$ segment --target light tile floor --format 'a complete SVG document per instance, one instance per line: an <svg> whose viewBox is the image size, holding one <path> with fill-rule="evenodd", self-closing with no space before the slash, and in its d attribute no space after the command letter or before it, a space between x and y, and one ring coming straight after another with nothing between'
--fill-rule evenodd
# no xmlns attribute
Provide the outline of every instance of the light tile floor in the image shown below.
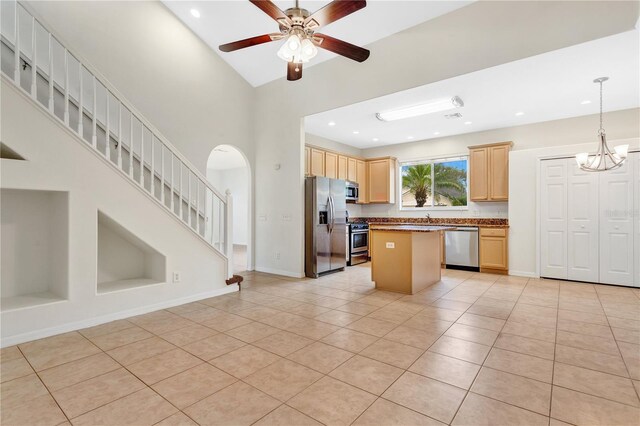
<svg viewBox="0 0 640 426"><path fill-rule="evenodd" d="M392 425L561 425L566 424L639 425L640 417L640 293L638 289L511 277L446 270L441 282L411 297L374 290L367 264L316 280L299 280L248 272L242 292L175 307L1 350L1 416L3 425L57 424L104 425L208 425L317 425L321 424Z"/></svg>

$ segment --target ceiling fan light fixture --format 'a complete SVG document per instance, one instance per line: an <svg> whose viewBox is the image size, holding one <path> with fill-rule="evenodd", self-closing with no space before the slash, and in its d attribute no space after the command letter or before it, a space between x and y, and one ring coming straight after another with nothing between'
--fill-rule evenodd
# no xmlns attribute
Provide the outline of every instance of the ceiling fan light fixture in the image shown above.
<svg viewBox="0 0 640 426"><path fill-rule="evenodd" d="M454 97L441 99L429 102L396 109L377 113L376 116L380 121L392 121L441 112L463 107L464 103L461 98L457 96L452 96Z"/></svg>
<svg viewBox="0 0 640 426"><path fill-rule="evenodd" d="M307 61L313 58L317 55L318 51L318 50L311 40L307 39L304 39L301 44L301 54Z"/></svg>

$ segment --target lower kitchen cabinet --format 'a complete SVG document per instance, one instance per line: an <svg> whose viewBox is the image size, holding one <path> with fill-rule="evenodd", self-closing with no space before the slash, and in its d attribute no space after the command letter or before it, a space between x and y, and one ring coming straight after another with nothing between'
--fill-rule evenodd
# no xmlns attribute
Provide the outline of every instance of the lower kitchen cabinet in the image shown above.
<svg viewBox="0 0 640 426"><path fill-rule="evenodd" d="M480 228L480 245L479 249L480 259L480 266L481 272L489 272L506 274L508 271L508 228Z"/></svg>

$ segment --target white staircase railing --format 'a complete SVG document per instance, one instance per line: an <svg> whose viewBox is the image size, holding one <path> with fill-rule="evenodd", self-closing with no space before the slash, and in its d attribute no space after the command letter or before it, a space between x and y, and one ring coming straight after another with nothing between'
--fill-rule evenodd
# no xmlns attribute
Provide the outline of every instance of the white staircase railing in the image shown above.
<svg viewBox="0 0 640 426"><path fill-rule="evenodd" d="M227 259L227 275L232 276L232 200L229 192L223 195L210 184L204 176L103 77L86 62L81 60L57 39L50 30L17 1L0 1L1 69L3 75L54 117L74 132L84 143L137 187L149 195L166 210Z"/></svg>

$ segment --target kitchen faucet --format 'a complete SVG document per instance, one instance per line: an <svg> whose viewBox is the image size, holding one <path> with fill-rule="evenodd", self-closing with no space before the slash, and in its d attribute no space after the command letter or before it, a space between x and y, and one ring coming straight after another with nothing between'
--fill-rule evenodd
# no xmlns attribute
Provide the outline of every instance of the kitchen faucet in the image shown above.
<svg viewBox="0 0 640 426"><path fill-rule="evenodd" d="M430 213L427 213L426 217L427 219L427 223L431 222L430 221Z"/></svg>

